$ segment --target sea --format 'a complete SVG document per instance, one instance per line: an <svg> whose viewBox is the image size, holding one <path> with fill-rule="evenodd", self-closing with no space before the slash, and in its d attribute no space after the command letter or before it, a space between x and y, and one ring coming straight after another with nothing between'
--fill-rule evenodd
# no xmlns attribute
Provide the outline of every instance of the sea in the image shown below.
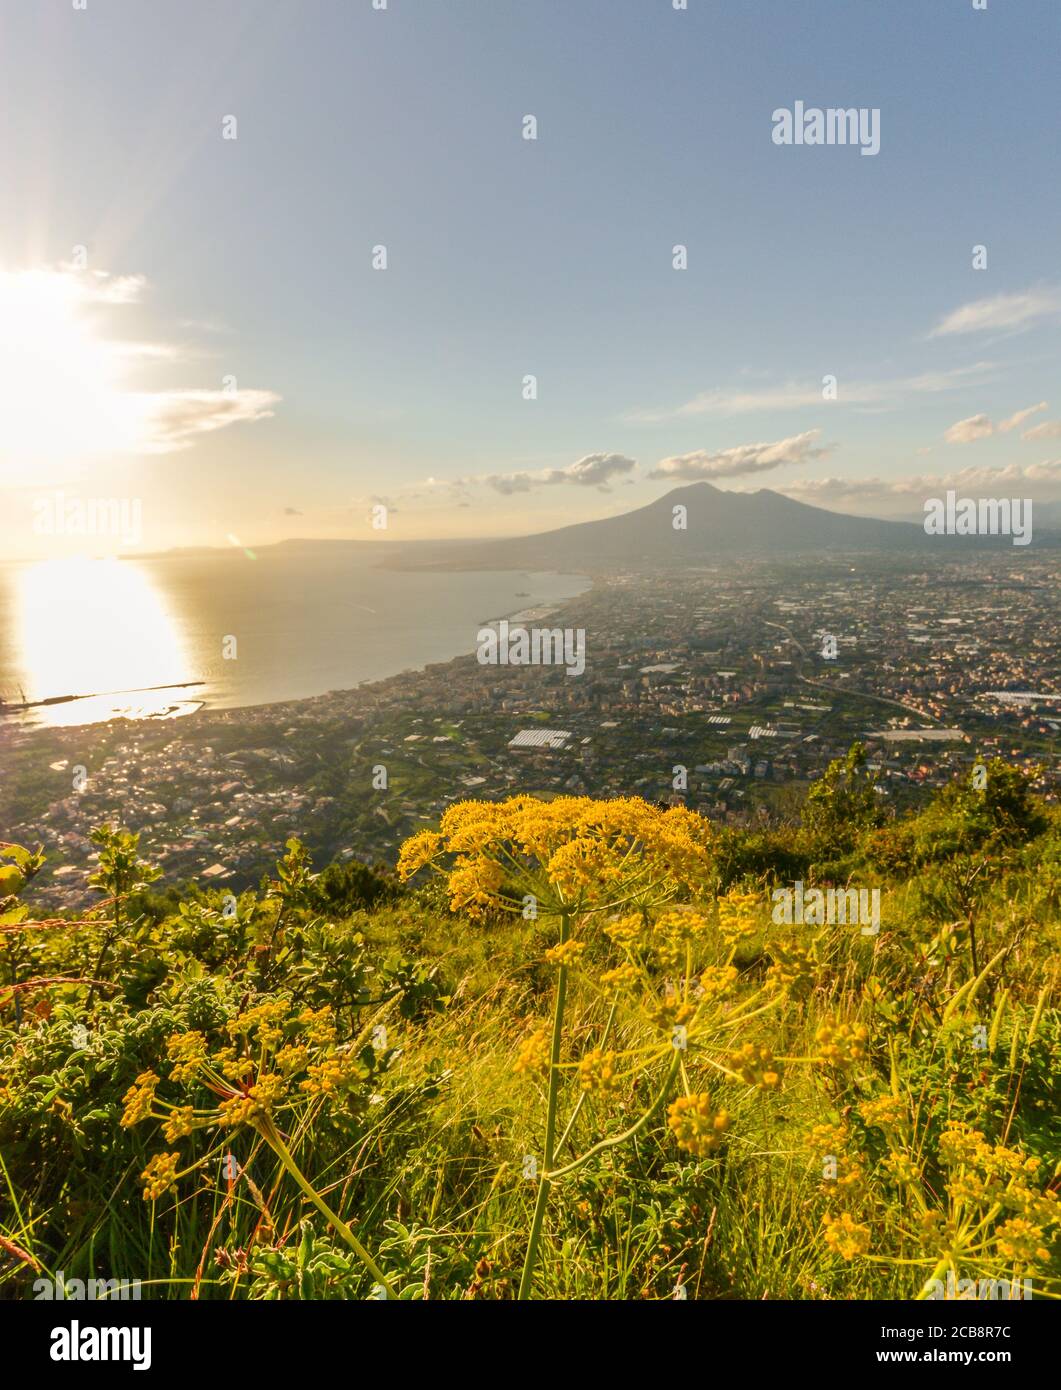
<svg viewBox="0 0 1061 1390"><path fill-rule="evenodd" d="M590 586L585 576L544 572L418 571L381 567L379 548L309 541L250 550L175 552L144 558L50 560L38 563L0 562L0 728L86 724L119 717L158 719L179 717L202 707L229 708L273 703L343 690L474 651L479 628L502 617L539 620Z"/></svg>

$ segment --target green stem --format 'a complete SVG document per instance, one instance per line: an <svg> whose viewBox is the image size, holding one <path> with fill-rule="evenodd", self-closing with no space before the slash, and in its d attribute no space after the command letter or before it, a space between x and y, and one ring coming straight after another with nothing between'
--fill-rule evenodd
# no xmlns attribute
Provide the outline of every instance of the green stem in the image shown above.
<svg viewBox="0 0 1061 1390"><path fill-rule="evenodd" d="M588 1097L588 1092L583 1091L575 1105L564 1131L555 1147L557 1151L562 1151L573 1130L582 1108ZM618 1004L613 1001L598 1047L603 1050L605 1046L616 1015Z"/></svg>
<svg viewBox="0 0 1061 1390"><path fill-rule="evenodd" d="M549 1172L547 1177L551 1180L566 1175L580 1167L593 1156L610 1148L624 1144L641 1132L659 1110L665 1101L678 1071L681 1061L681 1053L675 1048L675 1054L662 1087L653 1102L635 1124L622 1133L600 1141L579 1157L561 1168Z"/></svg>
<svg viewBox="0 0 1061 1390"><path fill-rule="evenodd" d="M563 1018L567 980L567 965L560 965L558 973L555 1001L550 1060L544 1154L526 1254L517 1296L518 1301L529 1298L550 1186L549 1172L553 1166L558 1097L561 1074L559 1065L561 1052ZM561 917L559 944L563 945L567 941L570 922L566 914Z"/></svg>
<svg viewBox="0 0 1061 1390"><path fill-rule="evenodd" d="M270 1123L258 1130L276 1153L282 1163L303 1192L354 1251L369 1272L385 1292L388 1299L396 1298L394 1290L372 1257L350 1228L328 1205L319 1195L303 1174L281 1138Z"/></svg>

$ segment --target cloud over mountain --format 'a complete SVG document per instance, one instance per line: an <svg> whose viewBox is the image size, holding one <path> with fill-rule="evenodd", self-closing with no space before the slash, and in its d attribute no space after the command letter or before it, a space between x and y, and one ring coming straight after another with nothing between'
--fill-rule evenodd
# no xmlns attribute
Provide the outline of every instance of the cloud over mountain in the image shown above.
<svg viewBox="0 0 1061 1390"><path fill-rule="evenodd" d="M678 481L694 481L715 478L743 476L772 470L785 465L803 463L824 457L831 451L831 446L819 446L814 443L822 431L817 428L773 442L742 445L715 452L701 450L662 459L649 476L655 479Z"/></svg>

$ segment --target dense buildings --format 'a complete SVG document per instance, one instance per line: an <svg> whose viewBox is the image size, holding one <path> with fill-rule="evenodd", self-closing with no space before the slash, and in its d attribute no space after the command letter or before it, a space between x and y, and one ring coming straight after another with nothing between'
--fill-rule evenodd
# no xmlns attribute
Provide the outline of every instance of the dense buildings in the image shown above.
<svg viewBox="0 0 1061 1390"><path fill-rule="evenodd" d="M655 801L683 802L722 822L739 823L792 813L793 797L857 738L867 743L886 795L896 806L969 771L976 758L994 756L1035 768L1039 791L1052 800L1061 788L1057 751L1061 712L1061 619L1056 601L1061 552L1001 553L944 560L845 557L608 576L543 622L585 630L586 671L576 677L561 666L480 666L473 655L351 690L287 704L199 713L183 719L4 733L4 836L20 842L44 842L51 867L39 881L53 906L73 906L87 899L84 881L93 859L88 830L105 819L142 832L142 850L171 877L241 885L256 881L296 832L318 856L393 861L402 838L456 800L513 793L638 794Z"/></svg>

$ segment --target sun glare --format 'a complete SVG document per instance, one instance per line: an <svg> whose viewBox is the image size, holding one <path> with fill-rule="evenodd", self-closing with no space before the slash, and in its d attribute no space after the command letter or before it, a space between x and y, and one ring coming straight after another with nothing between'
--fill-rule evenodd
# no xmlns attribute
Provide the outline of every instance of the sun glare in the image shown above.
<svg viewBox="0 0 1061 1390"><path fill-rule="evenodd" d="M53 469L85 463L130 445L136 430L135 398L123 392L121 377L123 348L101 336L94 306L106 301L105 282L85 277L88 273L62 270L0 271L0 462L4 482L24 484L33 481L32 470L44 464Z"/></svg>

